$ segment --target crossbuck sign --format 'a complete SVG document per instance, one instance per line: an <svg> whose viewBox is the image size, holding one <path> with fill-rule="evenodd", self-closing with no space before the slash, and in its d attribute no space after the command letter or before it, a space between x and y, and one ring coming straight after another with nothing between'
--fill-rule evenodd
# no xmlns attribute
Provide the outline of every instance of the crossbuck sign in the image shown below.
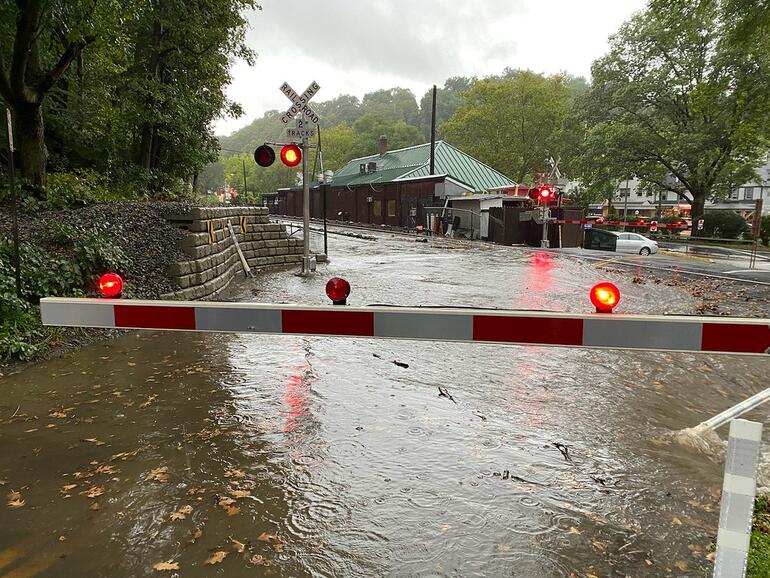
<svg viewBox="0 0 770 578"><path fill-rule="evenodd" d="M282 124L288 124L298 114L302 113L302 119L309 123L316 124L319 122L319 117L308 104L312 97L316 94L320 87L314 80L301 95L297 94L288 83L284 82L279 89L292 101L292 105L281 117Z"/></svg>

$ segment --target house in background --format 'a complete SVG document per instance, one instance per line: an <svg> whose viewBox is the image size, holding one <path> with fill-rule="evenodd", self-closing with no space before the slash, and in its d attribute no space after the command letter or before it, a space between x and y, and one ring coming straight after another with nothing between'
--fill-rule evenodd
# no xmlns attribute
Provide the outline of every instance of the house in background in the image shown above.
<svg viewBox="0 0 770 578"><path fill-rule="evenodd" d="M641 190L637 179L621 180L611 203L616 213L634 215L650 218L657 216L659 207L664 216L675 215L689 217L691 206L672 192L664 192L659 195L648 195ZM770 214L770 153L768 153L764 164L757 171L758 178L754 181L736 187L728 199L707 199L705 206L705 211L731 209L748 218L753 215L756 199L763 199L763 214ZM607 214L609 209L606 199L604 202L590 205L591 212Z"/></svg>
<svg viewBox="0 0 770 578"><path fill-rule="evenodd" d="M389 151L387 137L383 136L378 140L379 153L351 160L333 175L331 182L321 185L314 185L311 190L311 217L322 217L324 213L323 203L324 189L326 194L326 217L330 219L408 228L428 224L428 214L435 214L435 207L450 207L456 199L461 204L468 205L467 199L493 190L502 207L503 199L500 190L513 189L516 185L511 179L446 142L440 140L435 143L434 174L430 174L430 143ZM277 205L273 205L273 212L284 215L302 216L302 188L277 190ZM477 205L470 210L481 211Z"/></svg>

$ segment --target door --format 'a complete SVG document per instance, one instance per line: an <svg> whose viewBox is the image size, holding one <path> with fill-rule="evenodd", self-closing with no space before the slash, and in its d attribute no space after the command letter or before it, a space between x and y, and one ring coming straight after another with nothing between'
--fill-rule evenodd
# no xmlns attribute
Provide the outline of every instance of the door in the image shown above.
<svg viewBox="0 0 770 578"><path fill-rule="evenodd" d="M639 252L634 250L635 245L635 241L632 240L632 234L628 233L621 233L618 235L617 248L617 252L632 253Z"/></svg>

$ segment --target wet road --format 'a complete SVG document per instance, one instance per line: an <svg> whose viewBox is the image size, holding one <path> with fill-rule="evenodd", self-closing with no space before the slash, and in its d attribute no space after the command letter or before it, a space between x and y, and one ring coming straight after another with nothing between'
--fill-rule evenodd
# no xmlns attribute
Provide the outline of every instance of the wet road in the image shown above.
<svg viewBox="0 0 770 578"><path fill-rule="evenodd" d="M653 436L697 423L766 385L768 361L756 358L354 339L150 332L130 333L0 379L0 484L8 504L0 504L0 576L506 576L705 576L707 548L716 531L722 465L678 447L652 443ZM588 311L587 289L601 274L592 264L551 253L474 244L425 244L377 233L375 242L334 236L330 241L331 260L312 280L296 277L293 270L273 272L234 287L231 299L324 304L323 284L332 274L346 277L353 286L350 304L455 305ZM637 285L618 275L625 312L690 312L696 304L688 292L661 284ZM766 410L747 417L766 421Z"/></svg>

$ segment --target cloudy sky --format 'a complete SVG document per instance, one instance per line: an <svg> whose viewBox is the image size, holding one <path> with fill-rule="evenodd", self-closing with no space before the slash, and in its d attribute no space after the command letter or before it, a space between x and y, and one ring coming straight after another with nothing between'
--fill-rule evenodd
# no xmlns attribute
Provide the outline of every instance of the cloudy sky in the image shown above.
<svg viewBox="0 0 770 578"><path fill-rule="evenodd" d="M328 100L340 94L351 94L362 97L365 92L397 86L411 89L418 98L434 83L440 86L448 76L482 76L501 72L505 67L530 69L548 74L562 71L589 77L591 62L606 51L608 38L631 14L644 6L645 0L309 0L295 2L284 0L258 0L264 9L249 15L248 45L259 54L254 67L238 62L233 65L234 80L228 91L229 96L243 106L245 115L238 119L222 119L215 126L217 134L228 134L262 115L266 110L287 108L290 103L278 88L284 80L301 93L313 79L322 87L314 100Z"/></svg>

